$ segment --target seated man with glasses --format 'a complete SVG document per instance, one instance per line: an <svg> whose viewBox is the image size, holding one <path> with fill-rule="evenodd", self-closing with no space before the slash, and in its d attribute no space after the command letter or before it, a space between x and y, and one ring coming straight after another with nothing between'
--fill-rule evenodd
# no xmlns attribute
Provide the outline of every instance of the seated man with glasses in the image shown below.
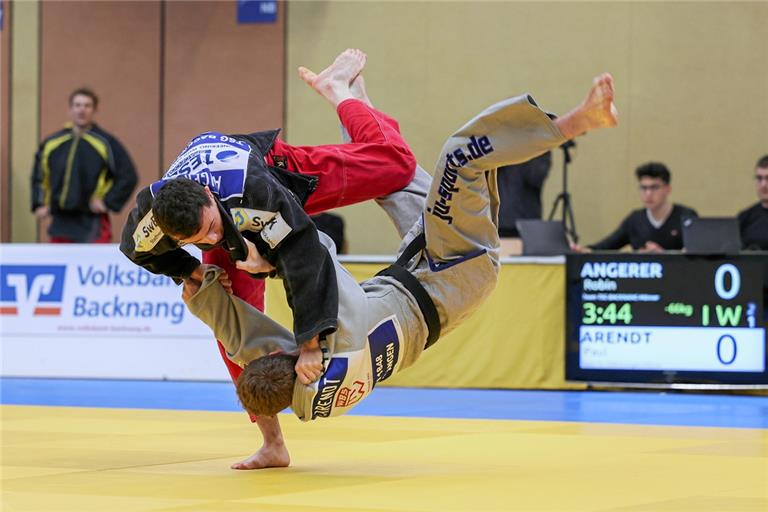
<svg viewBox="0 0 768 512"><path fill-rule="evenodd" d="M615 231L602 240L587 247L573 246L574 251L587 252L591 250L618 250L629 244L633 250L641 252L662 252L666 250L679 250L683 248L682 237L682 226L685 219L699 216L692 208L669 202L668 197L671 191L671 173L663 163L651 162L640 166L635 171L639 184L640 196L645 208L634 210L626 217Z"/></svg>
<svg viewBox="0 0 768 512"><path fill-rule="evenodd" d="M754 174L755 186L759 201L749 208L739 213L738 217L743 247L749 250L768 250L768 154L761 157L756 164Z"/></svg>

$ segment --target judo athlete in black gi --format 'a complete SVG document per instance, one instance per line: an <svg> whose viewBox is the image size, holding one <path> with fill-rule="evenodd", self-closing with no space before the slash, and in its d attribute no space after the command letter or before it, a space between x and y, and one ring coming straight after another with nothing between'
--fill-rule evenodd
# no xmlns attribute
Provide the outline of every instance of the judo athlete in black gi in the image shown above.
<svg viewBox="0 0 768 512"><path fill-rule="evenodd" d="M596 78L584 101L567 114L554 120L537 106L530 94L519 96L491 105L454 133L444 145L431 182L428 174L419 168L411 185L379 201L403 238L397 264L359 285L337 261L332 241L321 233L320 238L333 260L334 275L322 279L337 286L338 296L336 328L314 343L297 344L292 333L242 301L226 292L218 282L219 269L209 266L199 287L186 287L184 297L190 311L208 325L225 346L230 359L245 368L238 381L238 395L248 413L275 418L277 435L265 439L261 450L234 468L247 469L288 465L289 457L275 415L289 405L302 422L344 414L369 394L378 383L415 362L424 350L467 318L483 303L495 286L499 269L499 241L497 231L498 199L496 184L496 167L523 162L588 131L616 125L617 113L613 103L613 80L607 73ZM251 271L271 271L263 262L255 262ZM317 307L308 303L292 307Z"/></svg>

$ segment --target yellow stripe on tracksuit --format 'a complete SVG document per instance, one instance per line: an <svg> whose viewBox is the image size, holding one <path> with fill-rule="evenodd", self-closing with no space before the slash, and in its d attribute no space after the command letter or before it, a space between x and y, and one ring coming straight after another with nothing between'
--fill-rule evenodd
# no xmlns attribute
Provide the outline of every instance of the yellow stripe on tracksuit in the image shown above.
<svg viewBox="0 0 768 512"><path fill-rule="evenodd" d="M42 186L44 191L44 204L49 206L50 204L51 189L50 184L50 168L48 163L48 159L51 153L57 148L72 138L72 133L67 133L65 134L50 140L46 142L43 151L40 164L41 164L43 172Z"/></svg>
<svg viewBox="0 0 768 512"><path fill-rule="evenodd" d="M64 180L61 193L59 197L59 203L61 208L64 210L71 177L74 158L80 138L74 136L74 140L70 147L65 168Z"/></svg>
<svg viewBox="0 0 768 512"><path fill-rule="evenodd" d="M95 189L90 198L96 198L101 199L106 195L113 185L113 180L108 177L108 165L105 165L99 175ZM109 162L109 149L106 142L100 138L90 133L83 134L83 139L89 143L99 154L106 164Z"/></svg>

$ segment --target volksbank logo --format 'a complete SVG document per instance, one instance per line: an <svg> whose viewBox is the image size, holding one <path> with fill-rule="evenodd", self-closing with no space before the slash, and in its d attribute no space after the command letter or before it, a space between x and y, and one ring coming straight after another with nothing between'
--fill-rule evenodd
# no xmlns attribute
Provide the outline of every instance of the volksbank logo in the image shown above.
<svg viewBox="0 0 768 512"><path fill-rule="evenodd" d="M63 295L66 265L0 265L0 315L43 316L60 315Z"/></svg>

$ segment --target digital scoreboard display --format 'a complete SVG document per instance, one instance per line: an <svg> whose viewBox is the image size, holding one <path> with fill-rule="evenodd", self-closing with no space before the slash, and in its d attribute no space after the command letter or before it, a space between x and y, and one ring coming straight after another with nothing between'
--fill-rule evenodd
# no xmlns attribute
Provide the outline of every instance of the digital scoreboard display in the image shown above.
<svg viewBox="0 0 768 512"><path fill-rule="evenodd" d="M575 381L626 383L745 385L768 385L765 303L768 253L741 254L734 256L715 256L676 254L593 253L568 255L566 259L566 380Z"/></svg>

